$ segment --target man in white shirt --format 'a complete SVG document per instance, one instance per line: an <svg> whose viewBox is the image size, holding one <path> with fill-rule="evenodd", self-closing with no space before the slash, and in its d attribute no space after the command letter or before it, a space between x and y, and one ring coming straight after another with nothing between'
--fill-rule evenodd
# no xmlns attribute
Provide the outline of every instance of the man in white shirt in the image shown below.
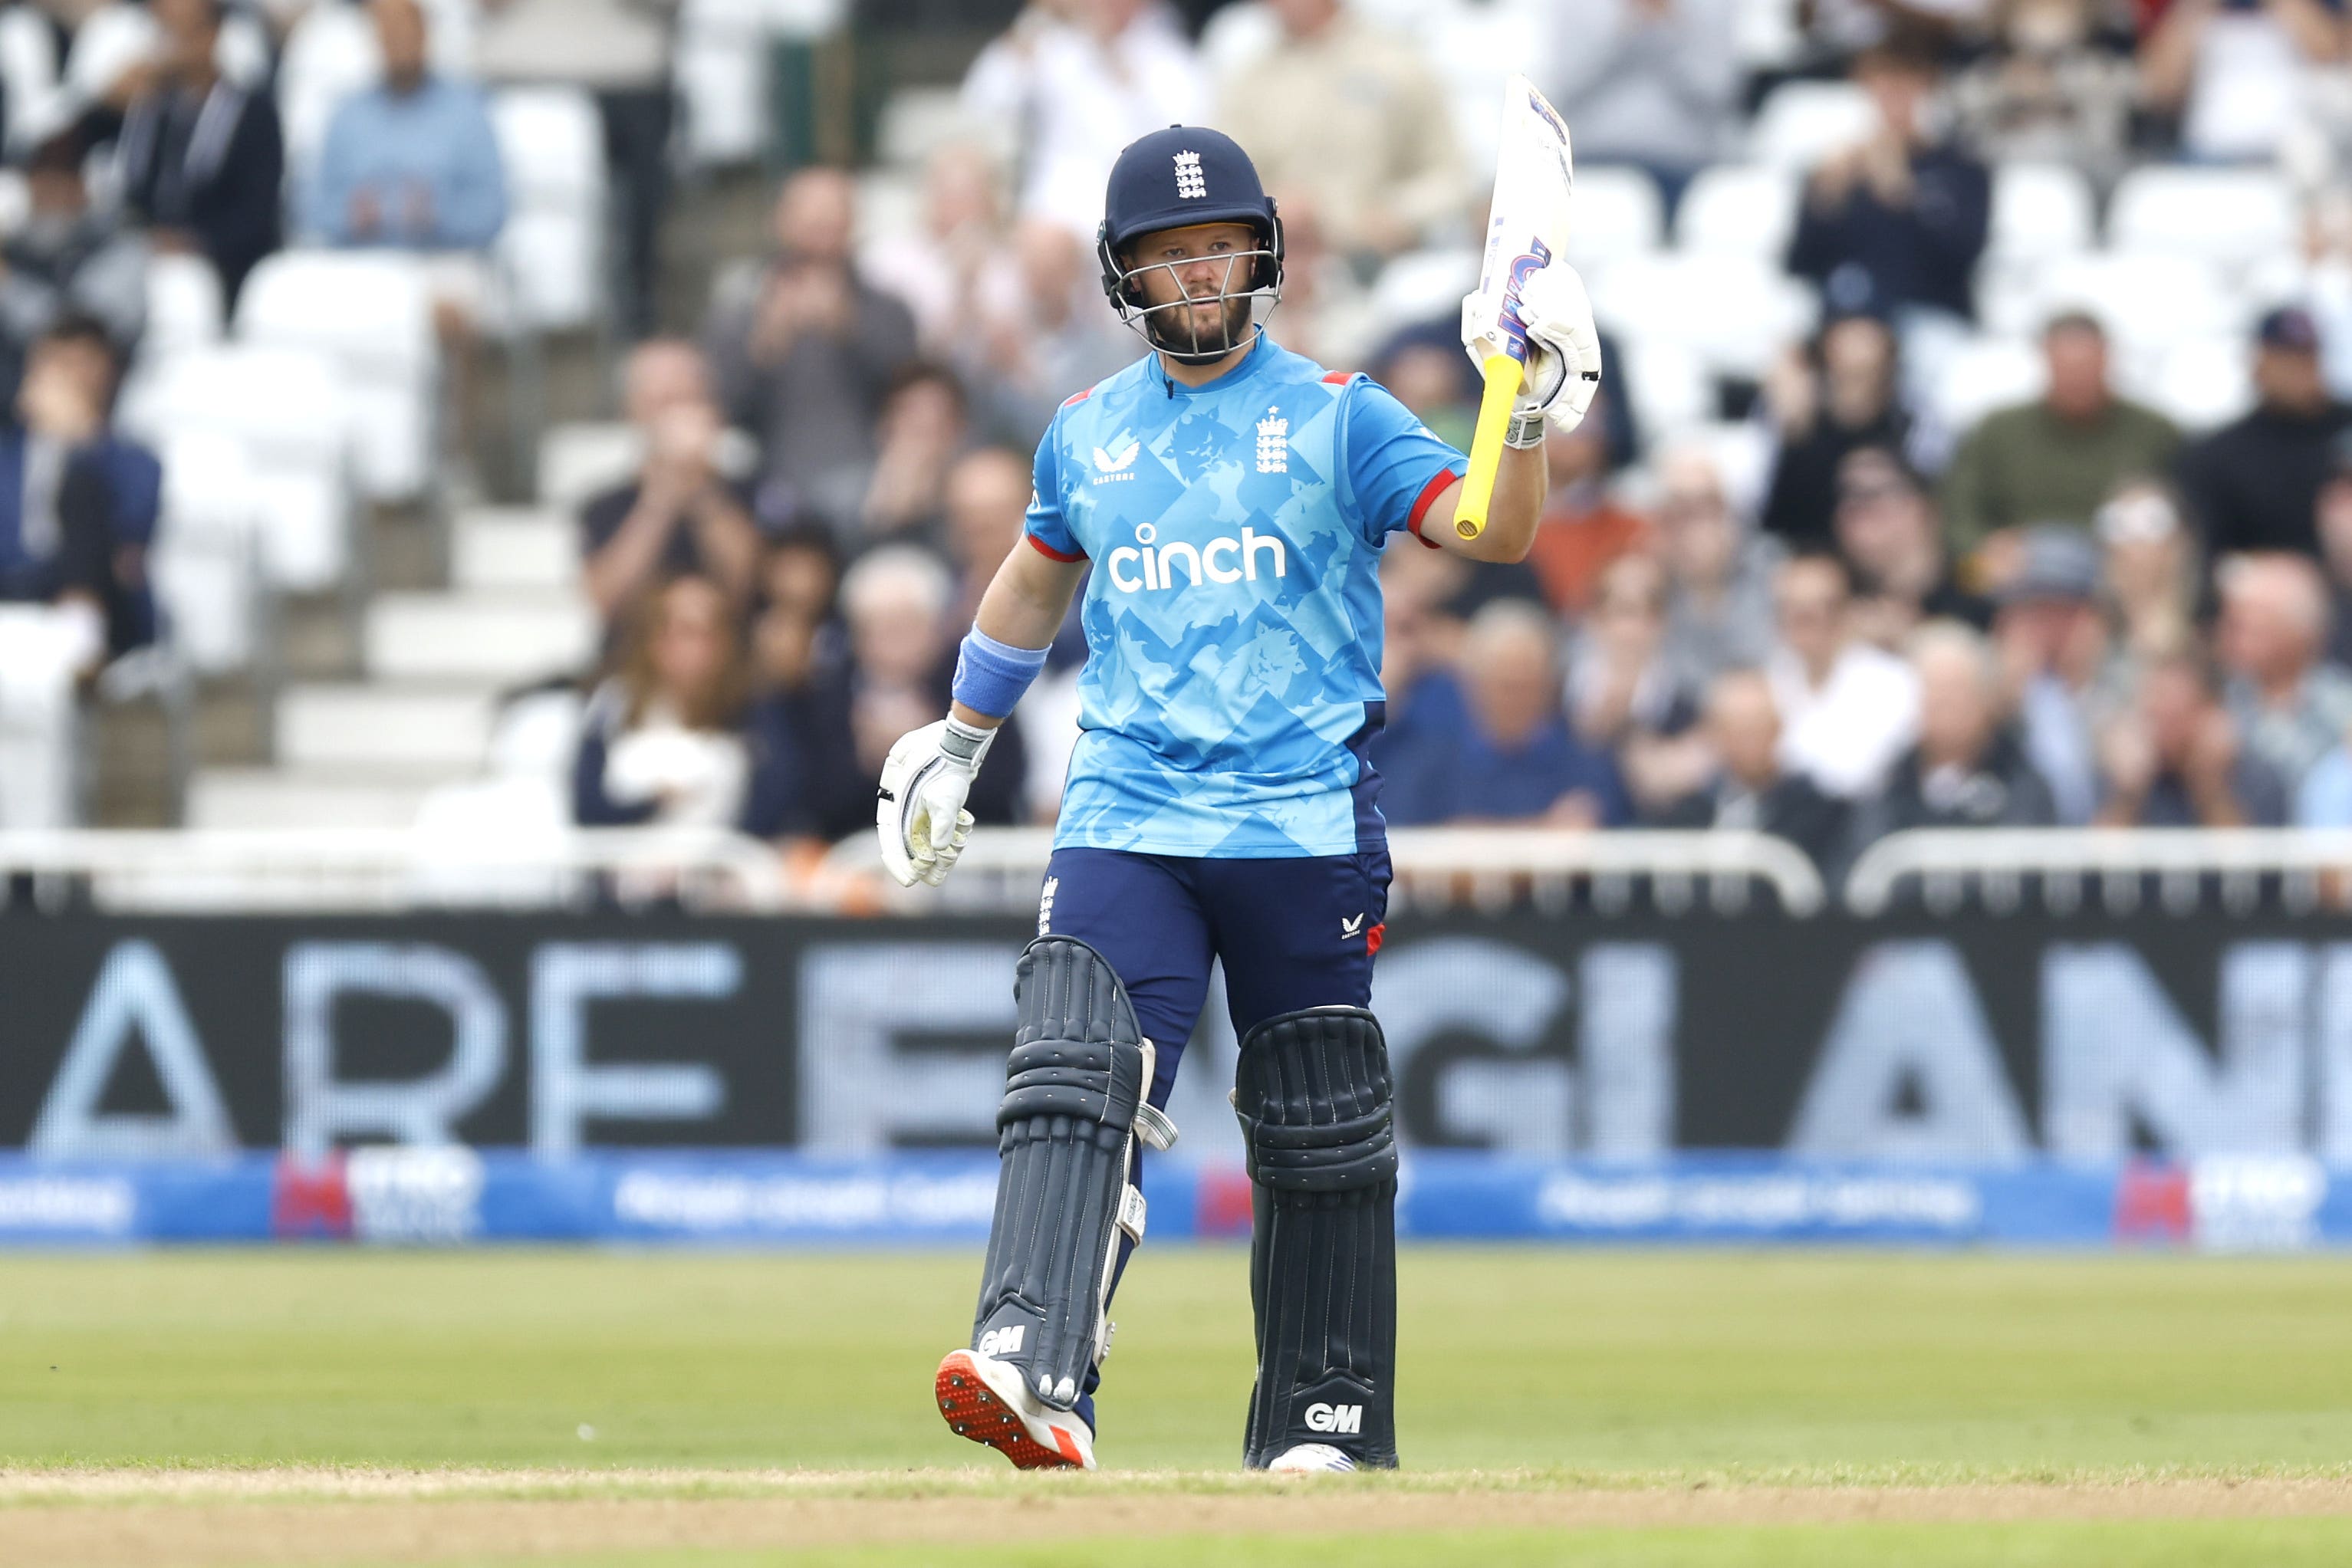
<svg viewBox="0 0 2352 1568"><path fill-rule="evenodd" d="M1852 581L1847 567L1833 555L1802 555L1781 566L1774 588L1779 642L1766 666L1784 724L1780 750L1786 769L1808 776L1824 792L1848 800L1865 796L1882 785L1893 763L1916 738L1919 700L1917 679L1905 661L1855 638L1851 624Z"/></svg>

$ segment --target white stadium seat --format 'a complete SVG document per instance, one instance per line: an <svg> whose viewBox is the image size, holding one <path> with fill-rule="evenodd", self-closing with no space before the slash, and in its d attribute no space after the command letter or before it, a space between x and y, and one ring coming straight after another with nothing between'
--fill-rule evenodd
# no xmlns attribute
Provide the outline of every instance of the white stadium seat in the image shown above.
<svg viewBox="0 0 2352 1568"><path fill-rule="evenodd" d="M1463 298L1479 286L1480 256L1476 249L1421 249L1400 255L1388 263L1372 287L1371 302L1376 317L1398 328L1435 319L1459 320Z"/></svg>
<svg viewBox="0 0 2352 1568"><path fill-rule="evenodd" d="M225 326L223 293L216 271L203 256L158 253L148 257L145 275L145 327L140 342L142 355L164 355L214 346L221 340Z"/></svg>
<svg viewBox="0 0 2352 1568"><path fill-rule="evenodd" d="M509 187L509 215L497 248L511 306L508 326L527 330L573 330L592 326L598 318L604 295L604 219L606 174L601 119L590 95L567 88L519 88L501 90L492 107Z"/></svg>
<svg viewBox="0 0 2352 1568"><path fill-rule="evenodd" d="M2087 177L2079 169L2056 163L2020 162L1999 165L1992 172L1988 253L2000 257L2042 259L2079 254L2094 247L2095 215L2094 193Z"/></svg>
<svg viewBox="0 0 2352 1568"><path fill-rule="evenodd" d="M1735 255L1676 253L1607 268L1593 280L1592 294L1597 318L1622 340L1675 342L1693 350L1710 374L1759 379L1781 350L1811 331L1818 312L1811 292L1762 258Z"/></svg>
<svg viewBox="0 0 2352 1568"><path fill-rule="evenodd" d="M768 7L765 0L684 0L679 6L673 57L674 78L684 107L683 143L690 162L700 167L753 162L762 153L768 131Z"/></svg>
<svg viewBox="0 0 2352 1568"><path fill-rule="evenodd" d="M554 425L541 440L536 489L541 506L568 515L598 492L630 480L644 461L644 436L634 426L619 423L578 423Z"/></svg>
<svg viewBox="0 0 2352 1568"><path fill-rule="evenodd" d="M2113 338L2125 344L2168 344L2192 336L2227 336L2242 332L2249 324L2249 308L2243 297L2229 287L2218 267L2210 261L2186 256L2100 253L2059 260L2042 270L2030 299L2022 302L2023 318L1987 321L1996 329L2018 336L2034 332L2053 312L2084 308L2103 321Z"/></svg>
<svg viewBox="0 0 2352 1568"><path fill-rule="evenodd" d="M260 560L267 580L279 588L320 591L340 584L350 562L352 507L350 457L353 414L336 361L317 350L230 346L172 355L125 392L120 420L126 431L163 451L183 435L210 434L235 439L247 461L259 526Z"/></svg>
<svg viewBox="0 0 2352 1568"><path fill-rule="evenodd" d="M1749 157L1759 162L1796 171L1807 170L1829 153L1865 138L1875 122L1875 111L1865 91L1851 83L1796 80L1776 87L1762 103L1749 133Z"/></svg>
<svg viewBox="0 0 2352 1568"><path fill-rule="evenodd" d="M1654 181L1640 170L1600 163L1576 169L1566 254L1580 268L1590 268L1658 251L1664 240L1663 205Z"/></svg>
<svg viewBox="0 0 2352 1568"><path fill-rule="evenodd" d="M2035 343L2016 338L1979 337L1959 347L1949 357L1933 389L1935 415L1940 427L1957 441L1989 413L2040 396L2046 384L2046 362Z"/></svg>
<svg viewBox="0 0 2352 1568"><path fill-rule="evenodd" d="M250 668L255 661L258 628L258 538L261 508L250 462L236 438L218 432L183 431L166 439L160 451L163 477L162 515L148 567L170 646L197 674L216 675Z"/></svg>
<svg viewBox="0 0 2352 1568"><path fill-rule="evenodd" d="M1676 218L1676 246L1685 252L1717 252L1758 256L1778 266L1785 255L1797 221L1801 180L1794 171L1769 166L1725 164L1706 169L1694 179L1685 193Z"/></svg>
<svg viewBox="0 0 2352 1568"><path fill-rule="evenodd" d="M2254 402L2250 346L2242 337L2191 337L2128 359L2119 376L2125 393L2146 402L2189 431L2212 429L2246 413Z"/></svg>
<svg viewBox="0 0 2352 1568"><path fill-rule="evenodd" d="M271 256L254 270L238 302L237 338L247 344L310 349L331 357L352 407L354 474L363 494L378 500L409 500L425 493L432 476L436 442L439 367L429 266L419 256L396 252L297 250Z"/></svg>
<svg viewBox="0 0 2352 1568"><path fill-rule="evenodd" d="M1717 408L1713 379L1700 354L1685 343L1647 336L1612 340L1622 364L1621 384L1631 389L1633 412L1640 429L1652 438L1711 420ZM1604 366L1604 385L1612 368Z"/></svg>
<svg viewBox="0 0 2352 1568"><path fill-rule="evenodd" d="M351 5L313 4L298 18L287 37L278 73L277 92L290 186L299 191L311 175L335 109L346 96L376 83L382 73L381 55L373 26L364 8Z"/></svg>
<svg viewBox="0 0 2352 1568"><path fill-rule="evenodd" d="M2293 189L2284 175L2267 170L2150 166L2131 171L2116 185L2109 210L2108 238L2112 250L2198 256L2238 271L2294 249L2299 231L2299 216Z"/></svg>

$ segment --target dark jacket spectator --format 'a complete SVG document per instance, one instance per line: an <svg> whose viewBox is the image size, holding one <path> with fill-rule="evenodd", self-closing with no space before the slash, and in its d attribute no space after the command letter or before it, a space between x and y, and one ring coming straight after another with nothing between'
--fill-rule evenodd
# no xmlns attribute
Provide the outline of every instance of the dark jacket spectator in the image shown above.
<svg viewBox="0 0 2352 1568"><path fill-rule="evenodd" d="M220 276L225 298L232 308L252 267L282 245L281 204L285 173L282 131L275 103L268 93L239 86L221 76L214 61L222 22L218 0L157 0L152 8L163 37L163 56L156 78L129 105L120 141L120 164L126 206L146 227L150 243L158 250L194 252L208 257Z"/></svg>
<svg viewBox="0 0 2352 1568"><path fill-rule="evenodd" d="M1975 630L1950 622L1923 627L1912 641L1912 664L1920 685L1920 741L1898 761L1885 786L1857 810L1848 842L1852 855L1893 832L1928 828L2033 827L2054 826L2057 813L2048 787L2000 719L2000 677L1990 646Z"/></svg>
<svg viewBox="0 0 2352 1568"><path fill-rule="evenodd" d="M2045 524L2063 524L2087 531L2103 502L2125 481L2168 473L2180 437L2164 416L2115 395L2109 383L2106 338L2095 317L2073 311L2053 319L2042 337L2049 385L2041 399L1990 413L1963 440L1944 477L1941 493L1946 538L1957 554L1971 553L1993 532Z"/></svg>
<svg viewBox="0 0 2352 1568"><path fill-rule="evenodd" d="M2352 426L2352 406L2331 399L2321 371L2321 342L2312 315L2299 308L2284 308L2266 314L2258 327L2253 374L2260 402L2248 414L2188 447L2181 455L2178 473L2183 494L2210 558L2239 551L2282 550L2317 554L2315 519L2317 493L2333 467L2335 440Z"/></svg>
<svg viewBox="0 0 2352 1568"><path fill-rule="evenodd" d="M0 342L5 342L8 363L0 367L0 396L12 396L32 341L71 313L100 321L117 352L128 353L142 333L146 308L147 245L122 225L119 214L101 212L92 205L82 169L87 149L79 134L68 130L48 139L35 151L26 175L31 210L24 222L0 246Z"/></svg>
<svg viewBox="0 0 2352 1568"><path fill-rule="evenodd" d="M1991 622L1990 603L1958 586L1934 505L1921 481L1896 453L1866 446L1851 454L1841 467L1835 528L1838 549L1852 569L1857 587L1857 631L1866 639L1890 650L1900 647L1914 628L1925 622L1952 618L1981 630Z"/></svg>
<svg viewBox="0 0 2352 1568"><path fill-rule="evenodd" d="M1972 279L1989 235L1991 181L1985 166L1957 147L1929 140L1924 111L1937 82L1934 60L1914 47L1894 42L1865 52L1855 63L1855 76L1876 103L1881 121L1868 140L1827 160L1811 172L1789 255L1789 270L1817 284L1831 309L1870 308L1891 312L1923 307L1973 320Z"/></svg>
<svg viewBox="0 0 2352 1568"><path fill-rule="evenodd" d="M110 427L118 367L115 347L104 326L90 317L66 316L52 325L32 346L27 370L15 403L32 450L49 446L69 453L65 476L73 480L72 506L82 506L82 489L93 481L103 509L105 568L102 592L109 653L120 653L153 642L158 631L158 612L146 567L161 513L162 465L153 454Z"/></svg>
<svg viewBox="0 0 2352 1568"><path fill-rule="evenodd" d="M1765 390L1780 444L1761 519L1763 529L1795 549L1815 549L1832 544L1839 470L1849 454L1865 446L1904 451L1912 422L1896 399L1896 342L1886 322L1868 316L1847 316L1829 322L1810 351L1792 354L1777 369Z"/></svg>
<svg viewBox="0 0 2352 1568"><path fill-rule="evenodd" d="M1738 669L1719 676L1707 694L1703 727L1718 766L1706 783L1654 815L1651 825L1664 829L1747 831L1778 836L1796 844L1820 868L1827 870L1843 852L1849 813L1848 804L1824 793L1807 777L1784 770L1780 760L1780 721L1769 680L1758 670Z"/></svg>
<svg viewBox="0 0 2352 1568"><path fill-rule="evenodd" d="M902 302L866 285L850 259L855 190L846 173L813 168L791 176L779 196L774 224L778 255L758 276L720 292L704 334L721 403L730 422L752 432L761 444L761 510L772 515L813 508L845 529L853 526L876 451L876 419L898 373L917 356L913 315Z"/></svg>
<svg viewBox="0 0 2352 1568"><path fill-rule="evenodd" d="M2238 726L2221 705L2219 673L2195 643L2185 643L2144 659L2130 708L2105 729L2100 745L2104 797L2095 820L2102 825L2158 828L2278 826L2288 821L2289 791L2276 771L2242 743Z"/></svg>

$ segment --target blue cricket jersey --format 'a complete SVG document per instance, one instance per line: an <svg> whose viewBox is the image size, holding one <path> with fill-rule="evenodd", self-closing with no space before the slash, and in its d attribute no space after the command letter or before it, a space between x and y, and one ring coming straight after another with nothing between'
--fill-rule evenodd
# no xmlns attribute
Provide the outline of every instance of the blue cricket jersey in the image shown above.
<svg viewBox="0 0 2352 1568"><path fill-rule="evenodd" d="M1382 841L1368 742L1382 722L1381 552L1390 533L1412 528L1466 459L1362 374L1335 373L1262 337L1235 369L1197 390L1171 381L1153 353L1064 404L1039 445L1025 538L1055 559L1092 561L1081 617L1090 653L1080 681L1082 735L1071 758L1055 844L1194 857L1265 858L1353 853Z"/></svg>

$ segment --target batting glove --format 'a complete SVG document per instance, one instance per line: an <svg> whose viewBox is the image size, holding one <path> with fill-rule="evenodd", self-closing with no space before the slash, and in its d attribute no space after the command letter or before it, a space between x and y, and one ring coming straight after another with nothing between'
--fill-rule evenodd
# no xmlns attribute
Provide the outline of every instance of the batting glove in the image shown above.
<svg viewBox="0 0 2352 1568"><path fill-rule="evenodd" d="M1519 287L1517 311L1526 335L1528 352L1522 382L1507 440L1513 448L1540 444L1546 420L1564 432L1575 429L1582 421L1600 385L1603 363L1587 291L1576 269L1563 262L1556 262L1528 275ZM1465 300L1464 343L1474 362L1482 366L1491 348L1486 335L1492 318L1486 315L1487 328L1475 328L1479 297L1475 293Z"/></svg>
<svg viewBox="0 0 2352 1568"><path fill-rule="evenodd" d="M974 777L997 731L973 727L949 717L905 735L893 747L883 768L877 796L877 821L884 869L902 886L941 884L965 847L975 819L964 806Z"/></svg>

